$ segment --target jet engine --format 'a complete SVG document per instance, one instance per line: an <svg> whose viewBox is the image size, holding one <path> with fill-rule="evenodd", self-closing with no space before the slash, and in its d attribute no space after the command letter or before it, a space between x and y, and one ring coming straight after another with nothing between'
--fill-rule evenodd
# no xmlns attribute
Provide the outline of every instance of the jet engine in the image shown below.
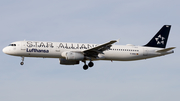
<svg viewBox="0 0 180 101"><path fill-rule="evenodd" d="M83 60L84 58L84 54L79 52L63 52L62 55L66 60Z"/></svg>
<svg viewBox="0 0 180 101"><path fill-rule="evenodd" d="M60 64L65 65L74 65L79 64L79 61L75 60L68 60L61 58L59 59L60 63Z"/></svg>

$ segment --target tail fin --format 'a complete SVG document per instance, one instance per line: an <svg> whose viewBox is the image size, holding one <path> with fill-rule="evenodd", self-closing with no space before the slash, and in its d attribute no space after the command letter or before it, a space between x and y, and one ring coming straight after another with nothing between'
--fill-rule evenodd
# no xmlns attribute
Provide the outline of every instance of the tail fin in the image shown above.
<svg viewBox="0 0 180 101"><path fill-rule="evenodd" d="M171 27L171 25L164 25L159 31L149 42L150 43L148 43L144 46L152 47L165 48L166 46L166 45L168 38Z"/></svg>

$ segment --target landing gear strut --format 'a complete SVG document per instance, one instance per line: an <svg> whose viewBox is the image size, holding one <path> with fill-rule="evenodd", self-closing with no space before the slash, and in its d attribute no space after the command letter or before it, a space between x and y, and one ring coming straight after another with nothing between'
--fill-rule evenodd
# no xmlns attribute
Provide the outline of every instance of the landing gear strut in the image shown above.
<svg viewBox="0 0 180 101"><path fill-rule="evenodd" d="M20 62L20 65L23 65L24 63L24 57L22 55L22 62Z"/></svg>
<svg viewBox="0 0 180 101"><path fill-rule="evenodd" d="M83 69L86 70L88 69L88 65L86 65L86 61L83 61L84 63Z"/></svg>

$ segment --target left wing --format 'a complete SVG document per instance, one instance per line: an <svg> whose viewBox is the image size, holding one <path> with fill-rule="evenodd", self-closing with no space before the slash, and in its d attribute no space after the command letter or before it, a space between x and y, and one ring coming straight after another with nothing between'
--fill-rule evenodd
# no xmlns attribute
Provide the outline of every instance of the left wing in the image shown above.
<svg viewBox="0 0 180 101"><path fill-rule="evenodd" d="M97 58L99 53L104 54L103 51L108 50L106 49L110 49L110 47L111 47L113 43L118 42L118 40L113 40L109 42L98 46L87 50L83 51L85 55L86 56L90 57Z"/></svg>

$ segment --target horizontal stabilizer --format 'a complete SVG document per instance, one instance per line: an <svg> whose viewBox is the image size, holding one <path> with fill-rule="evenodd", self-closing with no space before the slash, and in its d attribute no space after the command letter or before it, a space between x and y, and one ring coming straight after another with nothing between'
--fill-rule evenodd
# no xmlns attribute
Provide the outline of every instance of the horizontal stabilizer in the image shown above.
<svg viewBox="0 0 180 101"><path fill-rule="evenodd" d="M156 52L166 52L171 50L177 47L169 47L171 48L161 49L163 50L159 50Z"/></svg>

